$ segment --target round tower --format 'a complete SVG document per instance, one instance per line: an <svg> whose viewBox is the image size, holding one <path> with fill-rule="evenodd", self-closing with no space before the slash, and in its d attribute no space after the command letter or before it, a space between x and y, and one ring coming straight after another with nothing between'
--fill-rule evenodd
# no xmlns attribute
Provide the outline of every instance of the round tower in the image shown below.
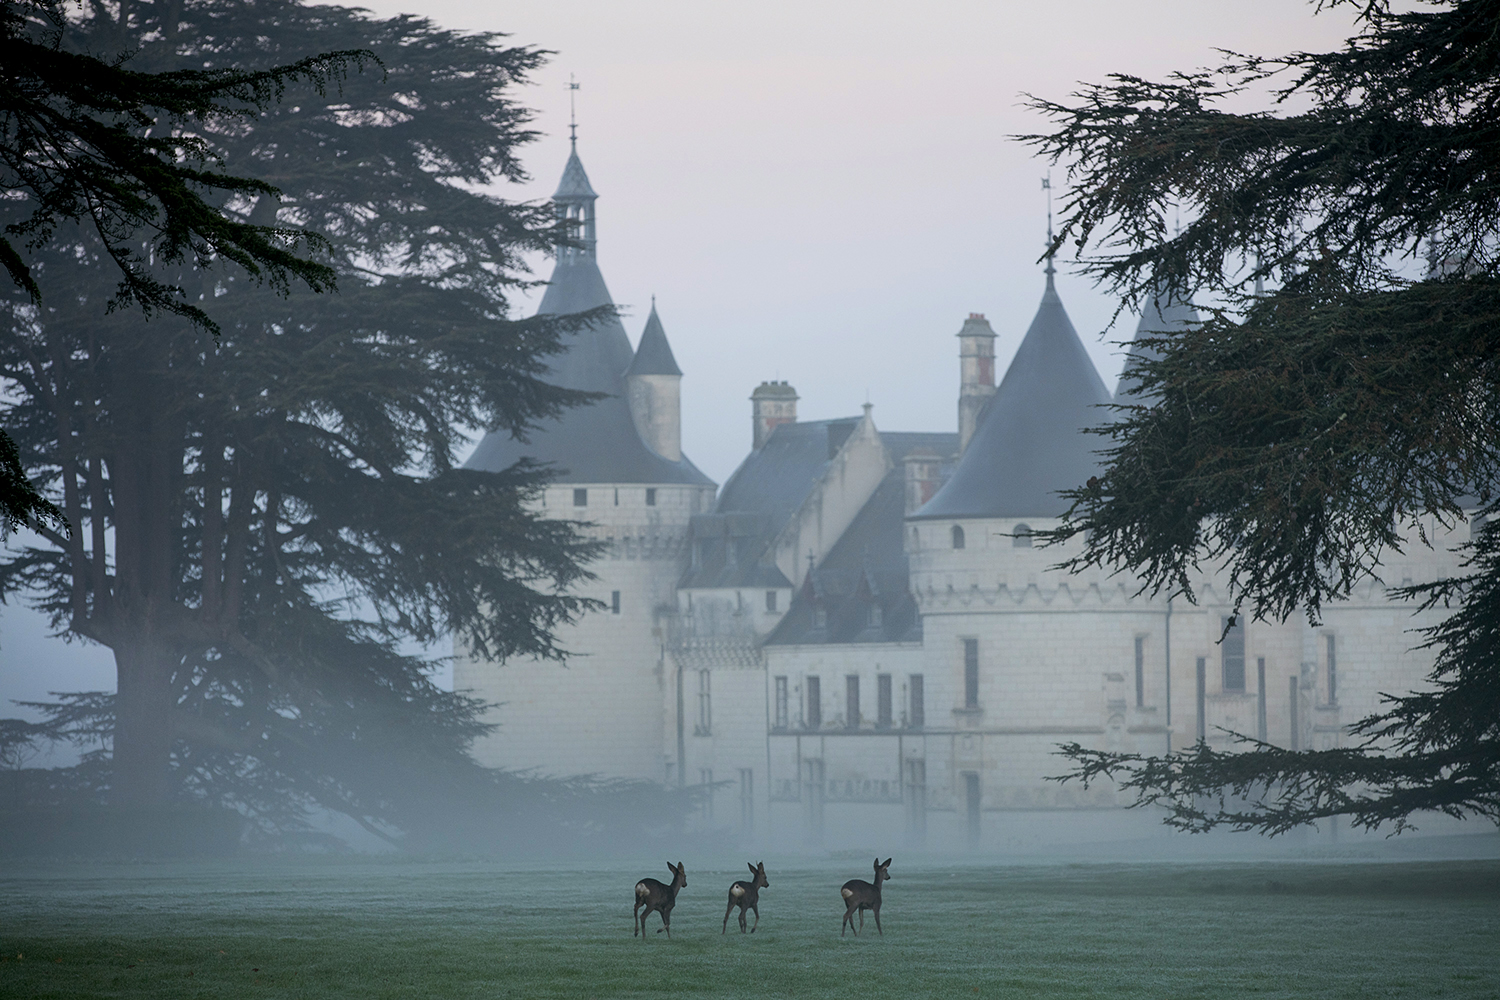
<svg viewBox="0 0 1500 1000"><path fill-rule="evenodd" d="M658 315L653 297L651 312L631 364L625 374L627 396L633 420L642 439L655 453L673 463L681 460L680 385L682 374L676 363Z"/></svg>

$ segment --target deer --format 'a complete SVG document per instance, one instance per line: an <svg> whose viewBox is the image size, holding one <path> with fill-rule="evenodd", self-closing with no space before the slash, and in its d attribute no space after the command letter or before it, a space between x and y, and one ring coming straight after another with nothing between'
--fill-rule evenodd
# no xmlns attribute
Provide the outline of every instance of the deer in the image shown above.
<svg viewBox="0 0 1500 1000"><path fill-rule="evenodd" d="M646 919L652 911L660 913L663 925L657 932L665 931L670 939L670 915L679 891L687 885L684 863L680 862L675 866L668 862L667 866L674 876L669 886L653 878L644 878L635 884L635 922L633 936L645 937Z"/></svg>
<svg viewBox="0 0 1500 1000"><path fill-rule="evenodd" d="M749 931L752 935L758 925L758 890L769 886L763 863L756 864L747 864L752 875L752 881L734 881L729 890L728 901L721 934L727 933L727 923L730 914L737 905L740 909L738 920L741 932L745 934L747 921L745 912L747 908L755 912L755 924Z"/></svg>
<svg viewBox="0 0 1500 1000"><path fill-rule="evenodd" d="M882 864L876 855L874 862L874 884L856 879L846 882L841 888L841 895L845 902L846 910L841 927L841 938L847 928L854 927L853 915L858 911L861 925L855 929L856 937L863 924L863 914L866 909L872 910L878 931L883 936L880 920L881 894L881 883L889 878L888 869L892 859L889 858Z"/></svg>

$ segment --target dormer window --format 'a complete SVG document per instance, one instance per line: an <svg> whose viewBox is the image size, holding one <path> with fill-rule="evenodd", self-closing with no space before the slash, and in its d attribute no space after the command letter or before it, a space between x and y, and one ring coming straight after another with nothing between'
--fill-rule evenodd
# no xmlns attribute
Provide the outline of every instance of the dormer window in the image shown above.
<svg viewBox="0 0 1500 1000"><path fill-rule="evenodd" d="M573 496L573 505L577 507L587 506L588 500L588 490L585 488L576 488L572 490Z"/></svg>
<svg viewBox="0 0 1500 1000"><path fill-rule="evenodd" d="M951 529L952 549L961 549L965 548L965 534L963 528L958 525L953 525Z"/></svg>
<svg viewBox="0 0 1500 1000"><path fill-rule="evenodd" d="M822 629L827 627L827 610L823 607L819 606L814 608L814 628Z"/></svg>
<svg viewBox="0 0 1500 1000"><path fill-rule="evenodd" d="M868 626L878 628L883 625L883 610L881 606L877 604L872 604L868 610Z"/></svg>
<svg viewBox="0 0 1500 1000"><path fill-rule="evenodd" d="M1032 529L1027 525L1023 523L1018 523L1013 530L1012 535L1013 547L1020 548L1027 548L1032 547Z"/></svg>

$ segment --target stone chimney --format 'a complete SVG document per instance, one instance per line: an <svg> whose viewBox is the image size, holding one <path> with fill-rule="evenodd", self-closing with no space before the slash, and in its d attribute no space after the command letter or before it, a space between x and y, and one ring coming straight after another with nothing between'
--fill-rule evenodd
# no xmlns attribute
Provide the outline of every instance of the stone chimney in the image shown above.
<svg viewBox="0 0 1500 1000"><path fill-rule="evenodd" d="M910 515L927 502L937 491L940 485L940 456L927 448L915 448L903 458L905 486L905 514Z"/></svg>
<svg viewBox="0 0 1500 1000"><path fill-rule="evenodd" d="M795 390L784 381L762 382L752 393L753 450L761 449L777 426L789 423L795 423L797 419L796 405L799 398Z"/></svg>
<svg viewBox="0 0 1500 1000"><path fill-rule="evenodd" d="M958 412L959 454L963 453L976 430L980 412L996 391L994 365L994 343L996 336L983 313L971 313L958 334L960 341L961 382Z"/></svg>

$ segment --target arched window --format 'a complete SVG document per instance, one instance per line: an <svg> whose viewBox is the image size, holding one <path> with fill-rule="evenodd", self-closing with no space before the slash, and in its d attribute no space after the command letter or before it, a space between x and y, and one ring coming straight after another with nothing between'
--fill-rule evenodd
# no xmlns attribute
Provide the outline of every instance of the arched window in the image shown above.
<svg viewBox="0 0 1500 1000"><path fill-rule="evenodd" d="M951 529L952 545L953 549L963 549L965 546L965 535L961 526L957 525L953 525Z"/></svg>
<svg viewBox="0 0 1500 1000"><path fill-rule="evenodd" d="M1014 547L1032 547L1032 531L1029 526L1023 523L1018 523L1014 528L1012 534Z"/></svg>

